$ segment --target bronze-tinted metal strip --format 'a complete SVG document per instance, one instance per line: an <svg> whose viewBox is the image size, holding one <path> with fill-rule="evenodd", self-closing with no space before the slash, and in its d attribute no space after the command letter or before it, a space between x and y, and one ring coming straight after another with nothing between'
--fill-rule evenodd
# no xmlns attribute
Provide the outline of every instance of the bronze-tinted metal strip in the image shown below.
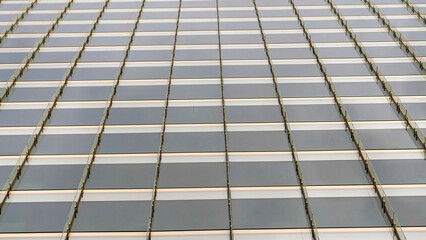
<svg viewBox="0 0 426 240"><path fill-rule="evenodd" d="M222 112L223 120L224 133L225 153L226 168L227 180L227 199L228 205L229 227L229 240L233 240L233 231L232 210L231 194L230 175L230 167L229 154L228 139L228 135L226 117L225 103L224 88L223 70L222 51L221 39L220 30L220 25L219 4L219 0L216 0L217 27L219 54L220 71L221 91Z"/></svg>
<svg viewBox="0 0 426 240"><path fill-rule="evenodd" d="M259 26L262 37L264 47L271 73L275 90L280 108L281 114L283 119L283 123L289 144L295 169L298 179L304 203L306 213L307 217L311 230L312 239L317 240L319 239L317 228L315 222L313 213L310 206L308 194L304 181L302 172L298 158L297 153L293 139L291 135L291 131L289 123L282 99L281 95L275 74L271 58L269 52L268 46L262 25L256 2L256 0L253 0L253 3L255 10Z"/></svg>
<svg viewBox="0 0 426 240"><path fill-rule="evenodd" d="M168 80L167 90L162 124L160 141L158 153L158 157L156 165L156 169L153 188L153 195L151 201L150 213L147 232L147 240L151 240L152 234L153 221L155 214L155 205L157 197L158 183L159 178L160 174L160 169L162 157L164 142L165 133L168 110L169 100L171 87L171 83L173 74L174 63L176 48L177 39L179 27L180 17L181 12L182 0L179 0L179 6L178 10L177 21L175 31L173 48L172 52L171 63Z"/></svg>

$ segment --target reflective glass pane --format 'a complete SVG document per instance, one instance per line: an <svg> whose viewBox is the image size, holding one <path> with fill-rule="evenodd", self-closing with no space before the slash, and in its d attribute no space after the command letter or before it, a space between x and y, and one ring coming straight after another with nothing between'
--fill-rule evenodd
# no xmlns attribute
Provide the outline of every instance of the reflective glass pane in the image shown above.
<svg viewBox="0 0 426 240"><path fill-rule="evenodd" d="M44 110L40 109L30 110L26 109L28 110L1 110L0 113L0 126L4 127L9 126L9 127L14 126L36 126L40 120L42 114Z"/></svg>
<svg viewBox="0 0 426 240"><path fill-rule="evenodd" d="M208 123L223 123L222 111L222 107L169 107L167 115L167 123L171 124L180 123L184 124Z"/></svg>
<svg viewBox="0 0 426 240"><path fill-rule="evenodd" d="M39 139L38 145L33 152L35 154L88 154L93 144L94 139L95 135L89 134L68 134L66 135L42 135Z"/></svg>
<svg viewBox="0 0 426 240"><path fill-rule="evenodd" d="M279 186L294 185L298 185L298 181L296 175L294 166L292 162L233 162L230 166L230 181L232 186L237 187L244 187L267 186Z"/></svg>
<svg viewBox="0 0 426 240"><path fill-rule="evenodd" d="M357 130L363 144L366 149L397 149L416 148L416 146L410 137L407 131L399 129L371 129L367 130Z"/></svg>
<svg viewBox="0 0 426 240"><path fill-rule="evenodd" d="M228 137L229 151L237 151L235 152L244 151L285 151L290 149L287 142L287 137L285 133L280 131L272 132L252 132L246 131L248 132L228 132Z"/></svg>
<svg viewBox="0 0 426 240"><path fill-rule="evenodd" d="M63 229L71 206L71 202L46 202L40 203L7 203L2 209L2 213L0 217L0 232L6 233L7 232L47 232L61 232Z"/></svg>
<svg viewBox="0 0 426 240"><path fill-rule="evenodd" d="M236 229L248 229L279 228L307 228L308 226L306 215L304 208L303 201L297 198L293 199L288 198L286 199L254 199L232 200L232 207L233 227Z"/></svg>
<svg viewBox="0 0 426 240"><path fill-rule="evenodd" d="M103 134L101 143L98 152L101 153L153 153L158 152L159 145L160 141L160 133L133 133L131 134Z"/></svg>
<svg viewBox="0 0 426 240"><path fill-rule="evenodd" d="M306 185L342 185L359 184L361 185L370 183L369 182L363 168L361 161L300 161L301 167Z"/></svg>
<svg viewBox="0 0 426 240"><path fill-rule="evenodd" d="M103 202L87 202L83 201L79 207L79 211L72 228L73 231L82 232L92 231L94 232L101 231L99 232L118 231L144 231L147 229L150 210L150 201L125 201Z"/></svg>
<svg viewBox="0 0 426 240"><path fill-rule="evenodd" d="M226 168L224 163L163 163L160 167L159 188L187 188L202 187L200 188L209 187L226 187L227 182L226 181L227 178L226 173Z"/></svg>
<svg viewBox="0 0 426 240"><path fill-rule="evenodd" d="M155 213L156 215L153 221L153 230L196 230L219 229L229 229L228 222L229 222L227 200L191 200L187 201L175 200L173 201L157 201L155 205Z"/></svg>
<svg viewBox="0 0 426 240"><path fill-rule="evenodd" d="M422 160L418 160L402 159L400 160L376 160L372 161L374 167L376 172L379 177L382 184L415 184L426 183L426 175L424 174L426 171L426 163Z"/></svg>
<svg viewBox="0 0 426 240"><path fill-rule="evenodd" d="M404 226L411 227L424 226L426 223L426 211L424 207L424 204L426 200L426 197L422 196L402 197L388 197L392 206L396 212L398 219L400 222L401 226L406 227Z"/></svg>
<svg viewBox="0 0 426 240"><path fill-rule="evenodd" d="M223 132L190 132L186 133L166 132L164 139L164 152L211 152L224 151L224 137Z"/></svg>

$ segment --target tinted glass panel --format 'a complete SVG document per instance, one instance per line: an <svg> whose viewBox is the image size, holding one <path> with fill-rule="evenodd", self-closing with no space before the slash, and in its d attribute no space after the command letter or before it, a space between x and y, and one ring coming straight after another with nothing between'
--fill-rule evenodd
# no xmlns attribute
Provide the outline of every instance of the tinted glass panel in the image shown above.
<svg viewBox="0 0 426 240"><path fill-rule="evenodd" d="M186 124L195 123L223 123L222 111L221 107L169 107L167 115L167 123L188 123Z"/></svg>
<svg viewBox="0 0 426 240"><path fill-rule="evenodd" d="M302 161L301 163L303 175L306 185L333 185L362 184L369 184L368 180L360 161L322 161L314 162L312 161L308 162Z"/></svg>
<svg viewBox="0 0 426 240"><path fill-rule="evenodd" d="M0 155L20 155L28 141L29 137L30 136L24 135L16 135L10 136L4 135L0 135Z"/></svg>
<svg viewBox="0 0 426 240"><path fill-rule="evenodd" d="M345 107L348 112L351 119L355 121L362 120L398 120L398 118L391 106L390 104L345 104Z"/></svg>
<svg viewBox="0 0 426 240"><path fill-rule="evenodd" d="M53 113L49 123L49 125L99 125L101 121L104 111L101 107L100 109L58 109Z"/></svg>
<svg viewBox="0 0 426 240"><path fill-rule="evenodd" d="M117 90L117 93L115 97L115 100L137 100L158 99L165 99L167 88L167 86L119 86Z"/></svg>
<svg viewBox="0 0 426 240"><path fill-rule="evenodd" d="M422 160L414 160L405 159L401 160L380 160L372 161L374 167L376 172L379 177L382 184L405 184L426 183L426 175L424 174L426 170L426 163Z"/></svg>
<svg viewBox="0 0 426 240"><path fill-rule="evenodd" d="M232 210L233 224L235 229L260 228L258 229L267 228L308 228L307 221L302 199L289 199L254 199L232 200Z"/></svg>
<svg viewBox="0 0 426 240"><path fill-rule="evenodd" d="M103 135L99 150L99 153L145 153L149 152L151 153L158 152L158 149L160 141L160 133L134 133L132 134L105 134Z"/></svg>
<svg viewBox="0 0 426 240"><path fill-rule="evenodd" d="M178 133L166 132L164 142L164 152L209 152L224 151L224 137L222 132L200 132Z"/></svg>
<svg viewBox="0 0 426 240"><path fill-rule="evenodd" d="M247 187L252 186L277 186L294 185L298 185L298 181L296 175L294 166L292 162L240 162L242 163L233 162L230 166L230 179L231 185L236 187L243 186Z"/></svg>
<svg viewBox="0 0 426 240"><path fill-rule="evenodd" d="M225 187L227 183L226 182L226 169L224 163L163 163L160 168L159 187L166 188L172 188L176 187L181 188L204 187Z"/></svg>
<svg viewBox="0 0 426 240"><path fill-rule="evenodd" d="M424 207L424 204L426 200L426 197L422 196L414 196L412 197L389 197L392 206L397 213L398 220L400 221L401 226L424 226L426 223L426 211Z"/></svg>
<svg viewBox="0 0 426 240"><path fill-rule="evenodd" d="M227 106L226 109L226 121L230 123L237 122L281 122L283 121L280 110L279 106Z"/></svg>
<svg viewBox="0 0 426 240"><path fill-rule="evenodd" d="M0 126L36 126L40 120L42 114L44 110L40 109L34 110L30 110L26 109L28 110L1 110L0 113Z"/></svg>
<svg viewBox="0 0 426 240"><path fill-rule="evenodd" d="M379 206L376 198L360 197L353 197L349 198L343 197L337 198L311 198L310 201L311 207L318 227L362 227L385 226L387 225L382 214L382 210Z"/></svg>
<svg viewBox="0 0 426 240"><path fill-rule="evenodd" d="M164 108L111 108L110 115L107 121L108 124L162 124L163 120Z"/></svg>
<svg viewBox="0 0 426 240"><path fill-rule="evenodd" d="M230 151L285 151L289 149L285 132L270 132L228 132L228 142Z"/></svg>
<svg viewBox="0 0 426 240"><path fill-rule="evenodd" d="M150 208L150 201L127 202L125 201L103 202L83 202L80 204L79 213L73 225L73 231L101 231L105 232L110 231L143 231L147 230Z"/></svg>
<svg viewBox="0 0 426 240"><path fill-rule="evenodd" d="M65 202L50 202L48 203L7 203L2 209L2 214L0 218L0 232L61 232L65 224L71 205L71 203Z"/></svg>
<svg viewBox="0 0 426 240"><path fill-rule="evenodd" d="M227 200L202 200L180 201L176 200L174 201L157 201L155 207L156 218L154 218L153 227L154 230L191 230L214 229L229 229L228 222L229 222Z"/></svg>
<svg viewBox="0 0 426 240"><path fill-rule="evenodd" d="M65 135L42 135L36 148L33 152L35 154L88 154L93 144L94 139L95 135L87 134L69 134Z"/></svg>
<svg viewBox="0 0 426 240"><path fill-rule="evenodd" d="M155 164L95 164L92 168L91 174L88 183L87 188L109 188L113 189L120 188L152 188L154 182L154 178L156 166Z"/></svg>
<svg viewBox="0 0 426 240"><path fill-rule="evenodd" d="M321 130L317 131L293 131L292 136L295 143L296 149L301 150L336 150L353 149L352 143L348 135L345 131L333 130Z"/></svg>
<svg viewBox="0 0 426 240"><path fill-rule="evenodd" d="M57 88L23 88L17 87L19 88L14 88L14 89L11 94L7 98L9 102L19 102L40 101L50 101L56 89Z"/></svg>
<svg viewBox="0 0 426 240"><path fill-rule="evenodd" d="M84 165L62 165L58 166L50 165L29 165L25 170L22 178L21 178L17 187L18 190L25 190L48 189L76 189L79 183L83 173Z"/></svg>
<svg viewBox="0 0 426 240"><path fill-rule="evenodd" d="M376 129L372 130L357 130L358 133L366 149L399 149L412 148L416 148L414 143L408 134L406 130L400 130L390 129L392 130L384 129Z"/></svg>

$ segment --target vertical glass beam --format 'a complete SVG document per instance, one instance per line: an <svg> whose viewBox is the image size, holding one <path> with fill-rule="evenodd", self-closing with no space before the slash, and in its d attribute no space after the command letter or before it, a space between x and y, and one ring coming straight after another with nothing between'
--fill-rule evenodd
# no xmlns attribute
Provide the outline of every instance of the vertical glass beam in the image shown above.
<svg viewBox="0 0 426 240"><path fill-rule="evenodd" d="M226 168L227 184L227 195L228 207L229 225L230 235L229 233L230 240L234 239L233 235L232 214L231 194L230 175L230 167L228 147L228 135L226 118L225 103L224 88L223 71L222 50L220 28L220 23L219 4L219 0L216 0L216 11L217 23L218 45L219 49L220 73L221 93L223 125L224 131L225 153Z"/></svg>
<svg viewBox="0 0 426 240"><path fill-rule="evenodd" d="M153 221L155 214L155 206L157 195L158 185L158 181L160 174L160 169L162 157L164 142L168 109L170 94L171 83L173 74L173 69L175 57L176 49L176 45L179 27L179 24L182 4L182 0L179 0L179 6L178 10L176 26L175 30L173 48L172 53L170 70L168 78L168 83L165 102L162 125L161 130L160 144L159 145L158 156L154 181L153 189L153 193L151 201L151 206L149 219L147 233L147 240L151 240L152 236Z"/></svg>
<svg viewBox="0 0 426 240"><path fill-rule="evenodd" d="M424 24L426 24L426 18L422 16L422 13L420 9L415 6L408 0L400 0L406 7L408 11L410 11L417 16L418 20Z"/></svg>
<svg viewBox="0 0 426 240"><path fill-rule="evenodd" d="M311 232L313 240L318 240L319 238L313 214L310 206L309 201L307 190L304 181L303 176L297 154L291 133L286 111L285 110L280 91L278 86L277 81L273 67L271 58L269 54L268 44L267 44L265 35L264 34L261 21L256 3L256 0L253 0L253 4L255 9L256 15L263 41L263 43L266 53L268 62L272 76L272 78L276 94L279 102L281 114L283 119L283 123L287 134L287 138L290 148L293 161L301 190L307 217L311 228Z"/></svg>

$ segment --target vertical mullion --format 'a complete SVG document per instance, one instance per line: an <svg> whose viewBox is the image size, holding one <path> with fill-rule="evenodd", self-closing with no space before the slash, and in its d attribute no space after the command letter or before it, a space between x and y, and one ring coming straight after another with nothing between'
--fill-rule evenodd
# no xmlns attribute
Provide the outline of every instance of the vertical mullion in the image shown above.
<svg viewBox="0 0 426 240"><path fill-rule="evenodd" d="M384 15L376 5L374 4L369 0L359 0L366 4L371 12L377 16L379 21L388 31L389 35L395 39L399 44L400 47L410 58L411 56L416 64L415 65L419 68L421 72L425 72L426 70L426 66L419 55L417 54L415 50L408 42L403 36L403 35L396 30L396 29L390 22ZM332 0L327 0L327 2L332 3Z"/></svg>
<svg viewBox="0 0 426 240"><path fill-rule="evenodd" d="M303 199L306 213L309 223L311 230L312 239L319 240L318 232L316 226L314 218L312 211L310 207L309 199L306 187L304 181L297 154L293 140L287 116L277 82L271 58L269 52L268 45L266 41L259 13L257 7L256 0L253 0L253 3L259 26L260 31L262 36L263 43L269 66L275 90L280 108L281 113L285 130L291 151L292 158L295 168L296 173L298 178L299 184Z"/></svg>
<svg viewBox="0 0 426 240"><path fill-rule="evenodd" d="M38 0L34 0L18 17L14 20L12 25L10 25L10 27L3 32L1 37L0 38L0 46L7 37L9 33L11 33L19 23L38 2ZM1 0L0 3L1 5Z"/></svg>
<svg viewBox="0 0 426 240"><path fill-rule="evenodd" d="M175 56L177 39L179 27L180 17L181 12L182 0L179 0L179 5L176 25L172 53L170 69L168 80L164 111L162 124L160 141L158 153L158 157L156 165L156 169L153 188L153 193L151 201L150 213L147 232L147 240L151 240L152 236L152 229L155 210L155 205L158 191L158 181L160 173L160 168L164 143L164 139L168 109L170 94L172 77L173 75L174 60Z"/></svg>
<svg viewBox="0 0 426 240"><path fill-rule="evenodd" d="M230 235L229 233L230 240L233 240L233 233L232 210L231 197L230 174L229 150L228 145L228 137L226 117L225 104L224 89L223 70L222 51L220 31L220 27L219 4L219 0L216 0L217 27L219 55L220 70L221 92L222 110L223 122L224 132L225 154L226 167L227 181L227 193L228 209L229 223L229 227Z"/></svg>
<svg viewBox="0 0 426 240"><path fill-rule="evenodd" d="M113 102L121 78L135 34L137 27L139 23L142 12L145 2L145 0L142 0L141 6L139 10L138 15L133 28L128 44L127 43L125 54L121 63L119 71L115 80L108 100L95 138L91 150L86 167L81 178L74 201L69 213L67 221L65 225L61 236L61 240L63 239L68 240L74 220L77 217L79 205L83 196L86 185L91 173L91 169L95 160L96 154L101 142L101 141ZM97 24L110 0L107 0L101 12L96 21ZM94 26L89 35L90 37L96 26ZM85 43L86 45L89 41L89 37Z"/></svg>
<svg viewBox="0 0 426 240"><path fill-rule="evenodd" d="M41 118L28 141L17 162L10 174L1 192L0 209L0 214L3 206L10 195L13 186L20 176L23 168L29 158L30 153L37 145L39 136L41 135L47 122L50 118L52 112L56 105L59 98L62 94L65 86L81 54L75 56L73 67L69 68L68 74L65 74L60 86L45 110ZM25 65L21 68L11 77L12 81L8 80L6 88L1 88L0 103L6 97L7 97L11 89L15 84L18 79L22 76L29 63L34 57L56 26L73 2L75 0L70 0L66 6L46 34L38 44L35 50L29 54L31 57L25 59Z"/></svg>

